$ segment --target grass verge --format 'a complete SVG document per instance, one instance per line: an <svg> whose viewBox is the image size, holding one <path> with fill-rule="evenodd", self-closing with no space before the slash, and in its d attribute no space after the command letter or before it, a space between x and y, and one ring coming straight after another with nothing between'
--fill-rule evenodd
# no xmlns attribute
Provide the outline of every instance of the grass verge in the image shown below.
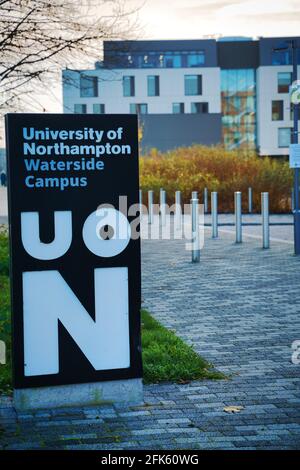
<svg viewBox="0 0 300 470"><path fill-rule="evenodd" d="M142 348L144 375L144 383L156 383L164 381L179 382L185 382L193 380L206 379L222 379L226 378L223 374L213 369L213 366L195 352L193 348L185 343L171 331L165 328L146 311L142 310Z"/></svg>
<svg viewBox="0 0 300 470"><path fill-rule="evenodd" d="M147 312L142 310L142 349L144 373L144 383L156 383L166 381L177 382L181 383L192 380L203 379L223 379L226 377L219 372L212 369L212 365L199 356L190 346L186 344L171 331L166 329ZM7 394L11 392L11 332L10 309L10 299L8 269L8 240L6 234L0 232L0 340L5 342L7 350L7 363L4 365L0 364L0 394Z"/></svg>

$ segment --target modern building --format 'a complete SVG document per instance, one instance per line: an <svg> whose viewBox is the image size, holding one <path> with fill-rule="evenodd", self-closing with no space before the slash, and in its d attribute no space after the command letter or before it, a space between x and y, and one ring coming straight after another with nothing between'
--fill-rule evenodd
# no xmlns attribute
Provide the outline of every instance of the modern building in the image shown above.
<svg viewBox="0 0 300 470"><path fill-rule="evenodd" d="M125 41L104 41L103 62L97 62L93 70L63 70L63 91L64 113L138 113L143 129L142 147L145 152L153 146L164 151L180 146L201 143L207 145L222 144L229 149L243 149L256 150L260 155L287 156L293 122L293 112L289 98L289 87L292 82L292 55L291 40L295 40L298 51L298 64L300 64L300 38L262 38L255 40L248 38L231 38L199 40Z"/></svg>

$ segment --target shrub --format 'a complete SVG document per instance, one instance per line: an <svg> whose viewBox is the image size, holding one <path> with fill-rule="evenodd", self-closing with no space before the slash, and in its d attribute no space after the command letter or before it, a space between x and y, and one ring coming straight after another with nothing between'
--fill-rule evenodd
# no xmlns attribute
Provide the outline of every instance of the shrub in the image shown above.
<svg viewBox="0 0 300 470"><path fill-rule="evenodd" d="M169 204L174 203L174 191L181 190L183 203L189 203L192 191L199 191L200 202L202 203L203 191L206 186L209 191L218 191L218 206L220 212L233 212L233 191L243 191L243 210L247 211L248 203L247 193L250 186L253 190L253 207L256 212L260 211L260 194L265 191L269 192L270 206L270 212L286 212L290 210L290 197L292 184L292 173L287 162L266 157L259 157L254 153L244 153L240 151L228 151L221 147L208 147L195 145L187 148L180 148L164 153L158 151L154 149L146 156L140 159L140 185L143 190L154 190L155 203L159 201L159 189L164 188L167 192L167 200Z"/></svg>

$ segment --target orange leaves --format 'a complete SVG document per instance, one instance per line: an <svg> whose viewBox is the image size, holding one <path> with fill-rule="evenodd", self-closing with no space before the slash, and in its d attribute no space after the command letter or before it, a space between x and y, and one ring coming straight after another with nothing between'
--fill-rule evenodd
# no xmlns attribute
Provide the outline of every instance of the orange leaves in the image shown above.
<svg viewBox="0 0 300 470"><path fill-rule="evenodd" d="M218 191L219 212L233 212L233 192L239 190L243 192L243 209L247 212L247 196L248 186L253 188L253 196L254 210L260 211L260 193L268 190L270 197L270 212L284 212L290 210L290 195L292 184L292 173L287 163L281 160L258 157L253 153L249 153L234 151L226 151L221 146L213 147L206 147L197 145L186 148L180 148L163 154L155 149L151 149L150 155L140 158L140 183L143 190L153 189L155 193L155 201L158 202L160 187L164 188L167 192L168 203L174 203L174 193L177 189L182 191L182 197L184 204L189 202L192 191L199 191L200 202L202 202L203 191L206 186L211 191Z"/></svg>

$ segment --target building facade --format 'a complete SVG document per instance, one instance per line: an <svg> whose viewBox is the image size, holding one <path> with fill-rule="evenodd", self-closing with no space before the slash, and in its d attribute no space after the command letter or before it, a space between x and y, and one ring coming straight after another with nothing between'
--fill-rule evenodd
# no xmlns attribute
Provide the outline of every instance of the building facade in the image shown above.
<svg viewBox="0 0 300 470"><path fill-rule="evenodd" d="M292 82L292 55L289 40L295 39L298 49L298 64L300 64L300 38L261 38L257 40L242 38L218 40L109 41L104 43L104 56L102 62L97 62L93 70L63 70L63 91L64 113L138 113L143 127L142 149L147 152L152 146L165 151L179 146L200 143L207 145L222 144L229 149L242 149L255 150L261 155L287 155L293 123L289 95L289 87Z"/></svg>

